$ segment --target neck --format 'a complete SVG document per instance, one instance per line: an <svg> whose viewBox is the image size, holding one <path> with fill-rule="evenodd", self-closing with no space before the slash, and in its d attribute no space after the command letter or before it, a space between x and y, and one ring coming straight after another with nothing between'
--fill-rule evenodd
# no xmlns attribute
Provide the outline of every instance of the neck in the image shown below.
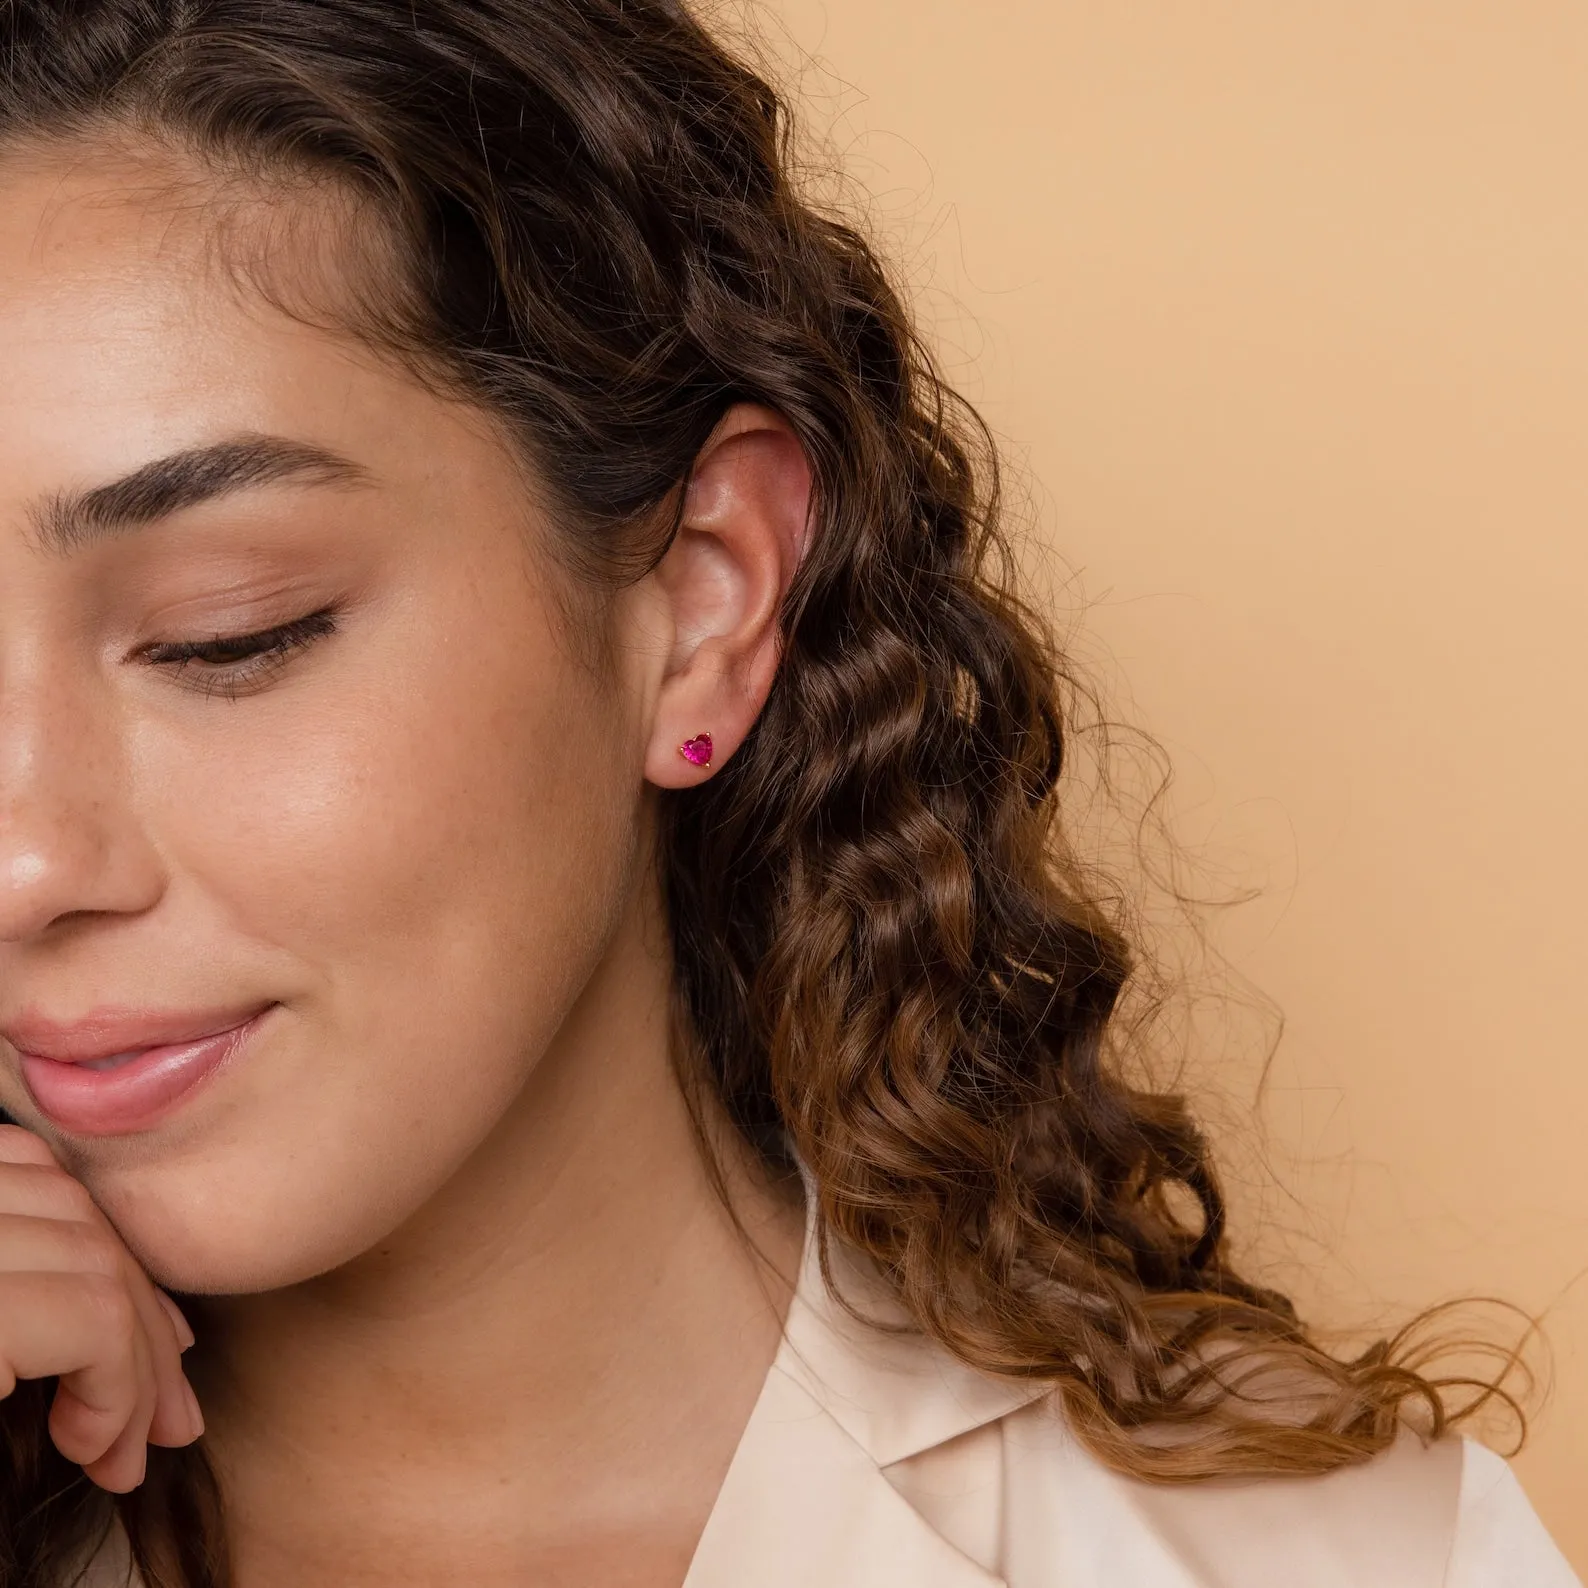
<svg viewBox="0 0 1588 1588"><path fill-rule="evenodd" d="M280 1292L206 1300L198 1310L191 1372L207 1414L207 1447L221 1475L245 1586L255 1559L258 1581L314 1582L312 1562L335 1563L338 1583L376 1582L453 1580L465 1559L473 1582L521 1580L555 1562L592 1581L594 1539L657 1565L654 1577L603 1566L593 1576L612 1583L679 1581L777 1346L799 1259L804 1222L795 1198L769 1183L716 1120L708 1122L741 1230L715 1190L669 1062L668 966L657 963L638 909L507 1116L435 1200L378 1247L344 1268Z"/></svg>

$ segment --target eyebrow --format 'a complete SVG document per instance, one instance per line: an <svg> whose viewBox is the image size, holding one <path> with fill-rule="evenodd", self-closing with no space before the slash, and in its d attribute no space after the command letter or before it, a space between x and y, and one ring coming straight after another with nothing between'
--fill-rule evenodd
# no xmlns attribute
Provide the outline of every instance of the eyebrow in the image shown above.
<svg viewBox="0 0 1588 1588"><path fill-rule="evenodd" d="M362 464L309 441L249 432L157 458L116 480L87 489L52 492L33 505L28 515L42 549L54 555L67 556L88 544L147 526L179 511L248 488L285 481L347 487L374 485L376 477Z"/></svg>

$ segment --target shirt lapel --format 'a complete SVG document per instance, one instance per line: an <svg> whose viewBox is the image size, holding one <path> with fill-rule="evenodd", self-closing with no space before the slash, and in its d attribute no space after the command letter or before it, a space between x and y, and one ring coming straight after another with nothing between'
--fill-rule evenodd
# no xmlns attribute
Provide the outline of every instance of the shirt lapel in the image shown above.
<svg viewBox="0 0 1588 1588"><path fill-rule="evenodd" d="M683 1588L988 1588L1004 1588L1004 1583L954 1547L892 1486L882 1469L992 1421L1044 1394L1046 1385L991 1378L968 1367L917 1333L889 1332L905 1322L903 1311L873 1268L834 1247L834 1277L843 1295L861 1308L868 1323L853 1319L829 1294L822 1279L809 1224L805 1255L781 1343L694 1557Z"/></svg>
<svg viewBox="0 0 1588 1588"><path fill-rule="evenodd" d="M984 1571L936 1533L887 1480L875 1462L802 1386L776 1365L769 1374L690 1567L683 1588L911 1588L1003 1588L1003 1580Z"/></svg>

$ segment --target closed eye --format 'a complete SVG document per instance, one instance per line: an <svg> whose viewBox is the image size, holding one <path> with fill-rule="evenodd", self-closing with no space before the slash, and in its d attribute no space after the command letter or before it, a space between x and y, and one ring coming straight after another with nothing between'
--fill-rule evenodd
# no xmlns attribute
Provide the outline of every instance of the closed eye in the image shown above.
<svg viewBox="0 0 1588 1588"><path fill-rule="evenodd" d="M148 664L169 668L185 685L208 695L223 695L232 700L281 669L294 653L337 631L339 610L329 606L299 619L257 632L192 641L168 642L147 647L143 654Z"/></svg>

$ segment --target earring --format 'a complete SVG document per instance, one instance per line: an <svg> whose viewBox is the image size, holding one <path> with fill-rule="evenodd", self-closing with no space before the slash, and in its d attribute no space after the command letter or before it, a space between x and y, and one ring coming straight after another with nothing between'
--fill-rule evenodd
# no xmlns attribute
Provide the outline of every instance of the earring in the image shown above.
<svg viewBox="0 0 1588 1588"><path fill-rule="evenodd" d="M712 735L708 732L701 732L678 746L680 754L693 765L701 767L710 767L713 753Z"/></svg>

